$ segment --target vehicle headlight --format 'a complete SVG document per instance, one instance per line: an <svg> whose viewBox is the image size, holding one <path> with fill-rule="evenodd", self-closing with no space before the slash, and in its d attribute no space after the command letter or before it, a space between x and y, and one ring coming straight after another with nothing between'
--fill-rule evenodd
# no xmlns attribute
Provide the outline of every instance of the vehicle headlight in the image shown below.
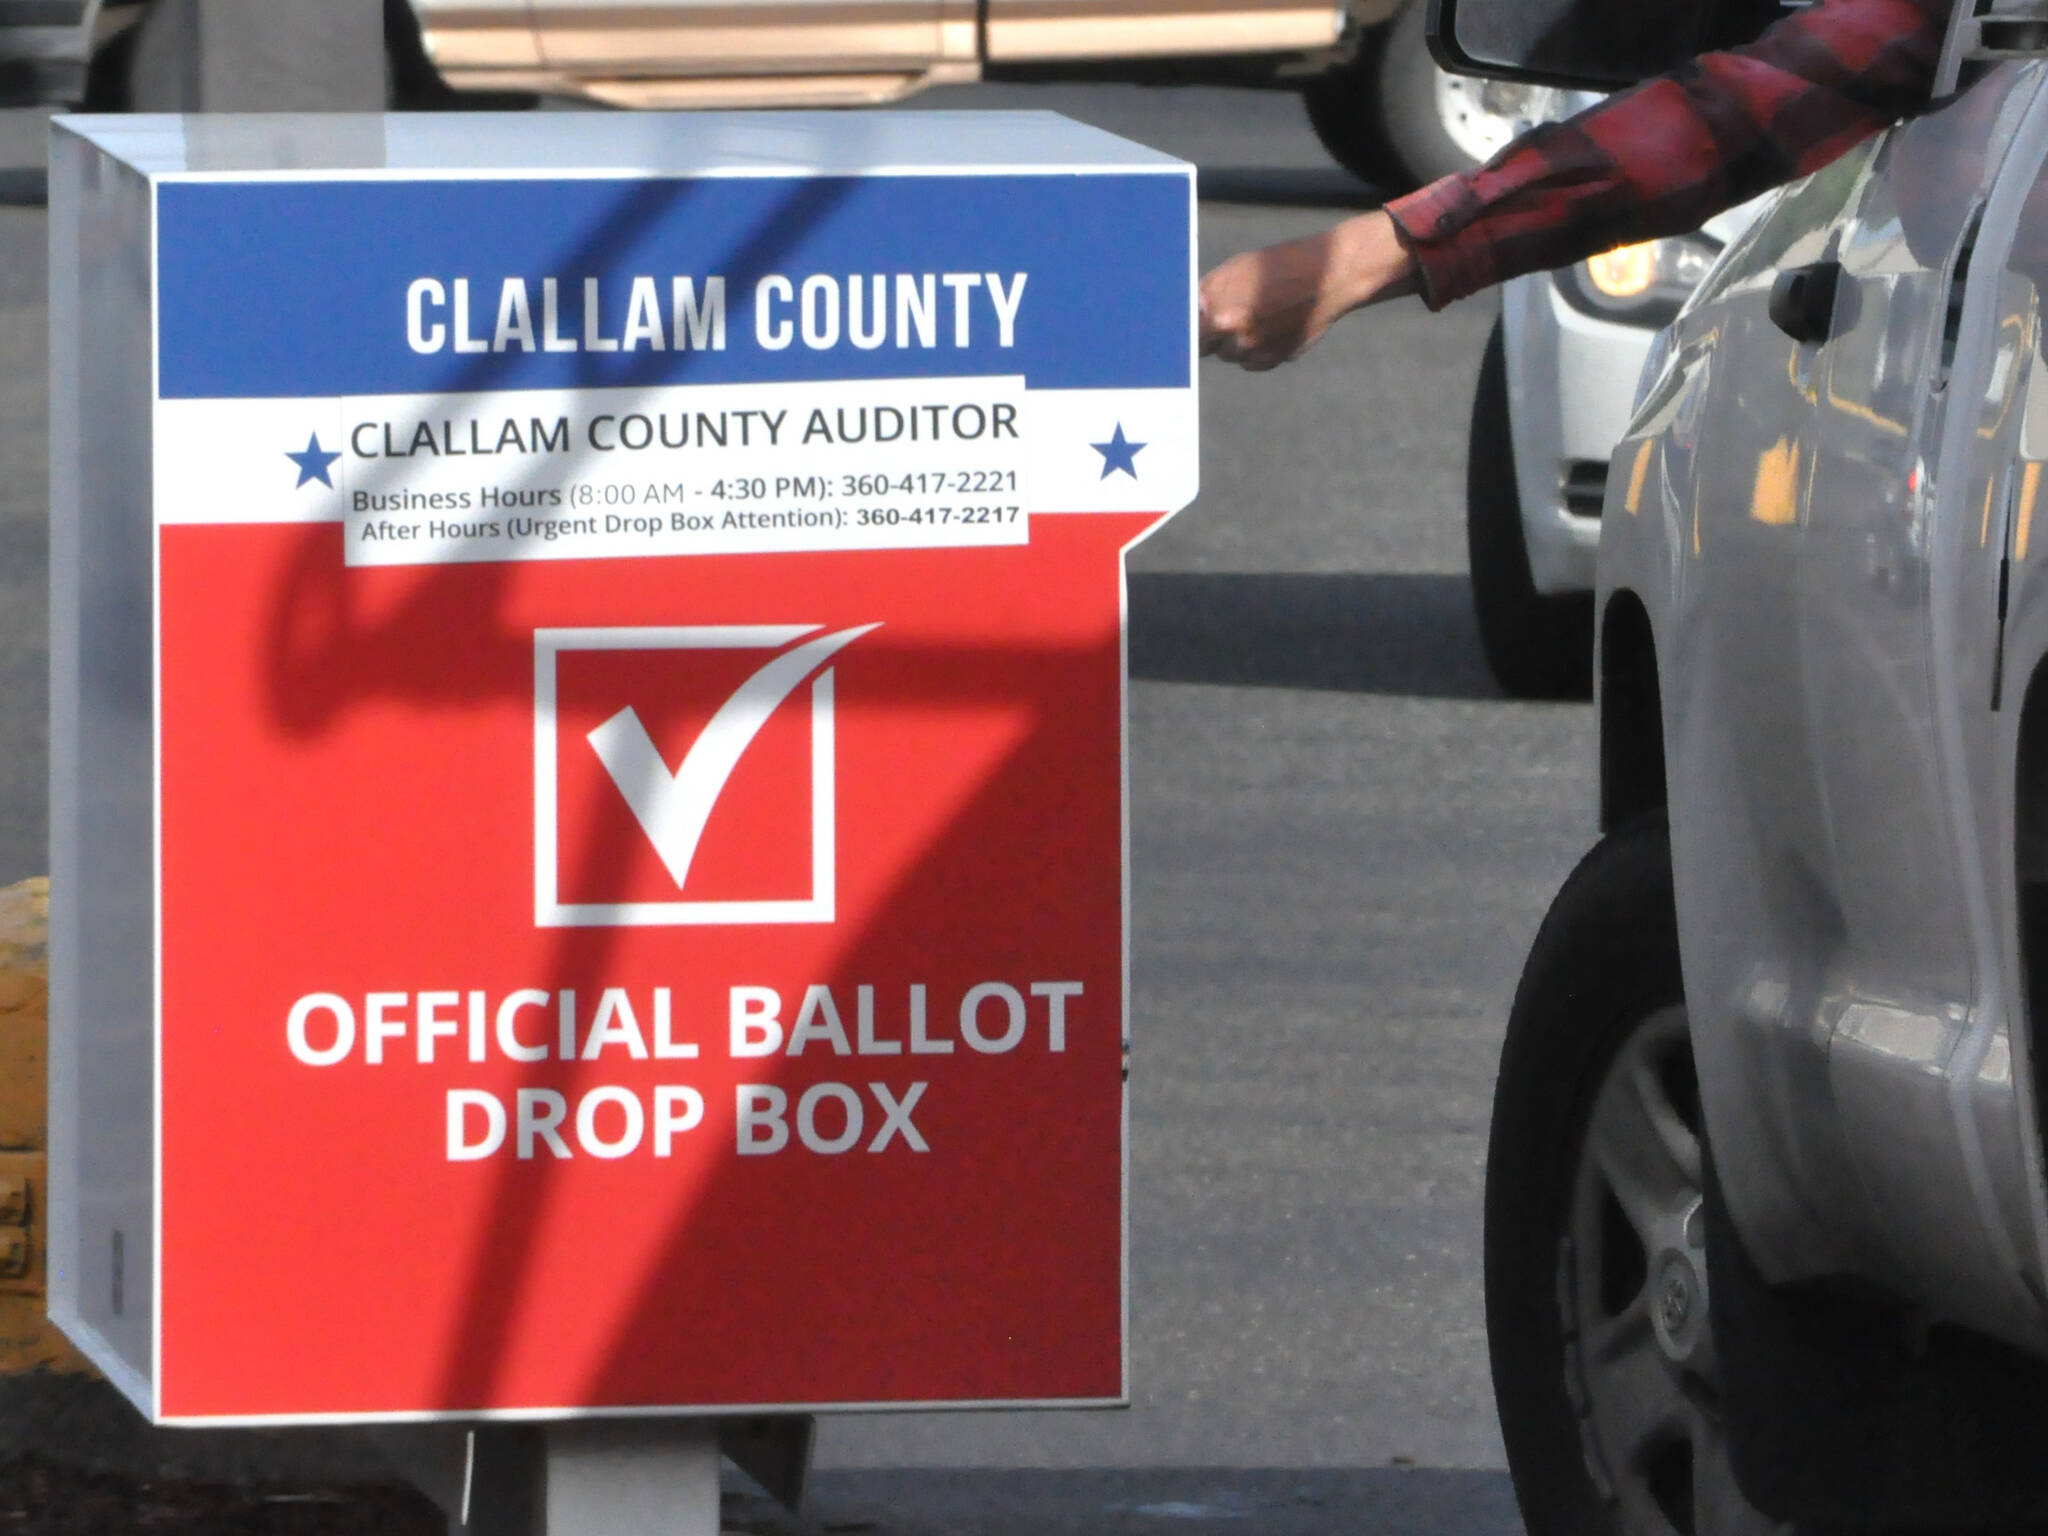
<svg viewBox="0 0 2048 1536"><path fill-rule="evenodd" d="M1574 307L1587 314L1626 323L1660 327L1668 323L1711 268L1721 248L1720 243L1701 233L1623 246L1558 271L1558 288Z"/></svg>

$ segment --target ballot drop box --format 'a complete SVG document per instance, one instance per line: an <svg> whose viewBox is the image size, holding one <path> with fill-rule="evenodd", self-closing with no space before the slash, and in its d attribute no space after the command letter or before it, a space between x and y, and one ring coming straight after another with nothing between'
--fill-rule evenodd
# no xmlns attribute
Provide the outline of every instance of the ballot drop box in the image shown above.
<svg viewBox="0 0 2048 1536"><path fill-rule="evenodd" d="M52 1315L159 1422L251 1422L991 1404L1107 1404L1125 1399L1128 889L1123 556L1196 489L1190 168L1050 114L68 118L53 128Z"/></svg>

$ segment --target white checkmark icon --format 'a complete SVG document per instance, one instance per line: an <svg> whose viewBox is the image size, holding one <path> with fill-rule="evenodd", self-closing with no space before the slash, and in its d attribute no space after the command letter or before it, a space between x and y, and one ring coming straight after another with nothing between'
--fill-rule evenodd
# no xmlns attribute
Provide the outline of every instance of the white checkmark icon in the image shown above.
<svg viewBox="0 0 2048 1536"><path fill-rule="evenodd" d="M798 687L848 644L880 626L872 624L821 635L776 656L751 675L718 708L672 775L635 710L629 705L589 732L587 738L676 884L683 887L711 812L742 756L775 711Z"/></svg>

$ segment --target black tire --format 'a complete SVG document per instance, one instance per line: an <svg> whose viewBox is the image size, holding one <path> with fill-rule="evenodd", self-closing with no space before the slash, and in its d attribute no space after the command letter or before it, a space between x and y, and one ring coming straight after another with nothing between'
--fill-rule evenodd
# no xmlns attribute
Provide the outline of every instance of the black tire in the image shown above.
<svg viewBox="0 0 2048 1536"><path fill-rule="evenodd" d="M130 78L138 27L130 25L95 52L88 67L85 93L79 107L82 111L94 113L117 113L129 110L132 96Z"/></svg>
<svg viewBox="0 0 2048 1536"><path fill-rule="evenodd" d="M1874 1290L1825 1285L1780 1290L1769 1287L1729 1221L1710 1169L1706 1217L1720 1396L1729 1414L1731 1463L1758 1501L1792 1519L1837 1532L1936 1533L1942 1536L2037 1536L2048 1530L2048 1471L2039 1452L2048 1432L2048 1364L1978 1335L1917 1324L1911 1308Z"/></svg>
<svg viewBox="0 0 2048 1536"><path fill-rule="evenodd" d="M1445 125L1437 94L1440 71L1428 50L1426 35L1427 5L1411 0L1383 27L1384 41L1379 53L1376 101L1381 137L1393 161L1400 166L1412 185L1422 185L1473 166L1479 162L1455 142ZM1470 82L1476 99L1479 82Z"/></svg>
<svg viewBox="0 0 2048 1536"><path fill-rule="evenodd" d="M2040 1536L2048 1527L2048 1469L2038 1450L2048 1432L2048 1364L1958 1328L1917 1326L1912 1309L1867 1286L1820 1285L1780 1291L1766 1284L1728 1218L1704 1143L1684 1002L1667 825L1660 811L1605 837L1569 876L1538 933L1514 1000L1496 1084L1485 1190L1484 1283L1488 1342L1498 1417L1527 1536L1783 1536L1878 1532ZM1693 1270L1690 1357L1665 1348L1671 1313L1657 1314L1665 1262L1677 1255ZM1656 1342L1634 1356L1666 1372L1662 1403L1641 1370L1615 1372L1627 1342L1647 1329ZM1662 1248L1641 1241L1643 1204L1676 1212ZM1661 1455L1671 1436L1677 1403L1688 1442L1684 1467ZM1611 1115L1618 1084L1633 1094L1619 1099L1635 1137L1618 1138ZM1651 1155L1619 1160L1617 1149L1648 1146ZM1627 1195L1608 1170L1627 1167ZM1689 1136L1692 1163L1671 1149Z"/></svg>
<svg viewBox="0 0 2048 1536"><path fill-rule="evenodd" d="M1536 699L1584 699L1591 696L1594 610L1592 593L1543 594L1536 590L1531 576L1514 465L1502 324L1497 321L1487 342L1475 392L1468 443L1466 527L1469 567L1482 647L1491 672L1505 692L1514 697Z"/></svg>
<svg viewBox="0 0 2048 1536"><path fill-rule="evenodd" d="M1303 89L1303 101L1309 124L1326 151L1343 168L1390 197L1411 189L1418 184L1395 156L1387 142L1378 107L1380 63L1389 28L1380 27L1362 37L1352 58L1310 81Z"/></svg>
<svg viewBox="0 0 2048 1536"><path fill-rule="evenodd" d="M1426 48L1426 0L1410 0L1393 18L1366 35L1352 58L1309 83L1303 93L1310 125L1337 163L1391 196L1475 165L1478 160L1454 140L1445 123L1437 89L1442 75ZM1481 83L1472 81L1468 92L1471 109L1477 112Z"/></svg>
<svg viewBox="0 0 2048 1536"><path fill-rule="evenodd" d="M1666 1536L1774 1530L1736 1490L1715 1412L1700 1205L1703 1158L1683 1001L1668 835L1660 813L1603 838L1570 876L1542 925L1518 988L1502 1052L1488 1151L1484 1275L1488 1339L1497 1407L1513 1483L1529 1536ZM1677 1354L1665 1274L1675 1263L1697 1307L1679 1309L1686 1352ZM1632 1162L1628 1197L1608 1172L1618 1151L1648 1130L1653 1151ZM1672 1211L1663 1238L1650 1239L1642 1212ZM1690 1135L1689 1171L1674 1124Z"/></svg>

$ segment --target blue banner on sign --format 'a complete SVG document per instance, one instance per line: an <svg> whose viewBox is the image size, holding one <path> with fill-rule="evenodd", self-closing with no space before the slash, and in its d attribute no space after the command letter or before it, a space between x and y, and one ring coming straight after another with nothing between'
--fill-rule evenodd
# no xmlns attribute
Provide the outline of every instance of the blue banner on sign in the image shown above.
<svg viewBox="0 0 2048 1536"><path fill-rule="evenodd" d="M163 398L294 397L513 389L1021 374L1035 388L1185 388L1190 382L1190 186L1183 176L1088 174L616 180L165 182L158 194L159 386Z"/></svg>

